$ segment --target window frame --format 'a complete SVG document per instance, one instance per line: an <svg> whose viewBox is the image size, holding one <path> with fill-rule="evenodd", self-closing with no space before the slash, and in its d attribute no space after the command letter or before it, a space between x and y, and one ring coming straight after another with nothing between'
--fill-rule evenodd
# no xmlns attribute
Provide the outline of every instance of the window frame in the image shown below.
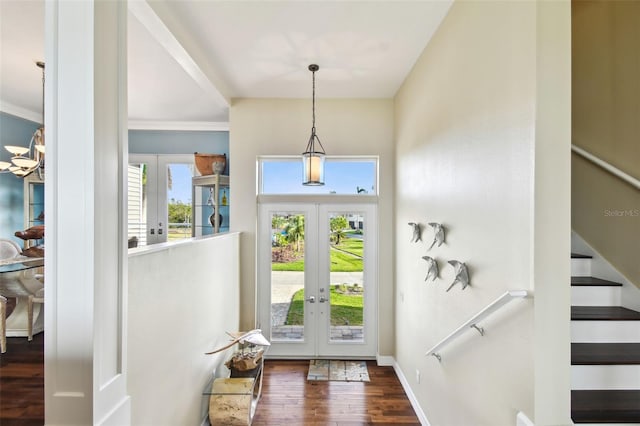
<svg viewBox="0 0 640 426"><path fill-rule="evenodd" d="M338 197L377 198L379 194L379 156L375 155L351 155L347 156L327 155L325 161L325 169L328 163L349 162L372 162L374 165L373 192L365 194L328 194L306 193L302 192L298 193L263 193L264 183L264 164L268 162L301 162L301 156L297 155L264 155L257 157L256 164L256 195L259 197ZM302 173L300 177L302 182Z"/></svg>

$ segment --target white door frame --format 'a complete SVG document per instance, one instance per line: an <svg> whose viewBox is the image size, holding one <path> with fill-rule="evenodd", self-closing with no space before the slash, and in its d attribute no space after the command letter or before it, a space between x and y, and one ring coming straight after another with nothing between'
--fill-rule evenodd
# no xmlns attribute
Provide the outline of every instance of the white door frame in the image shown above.
<svg viewBox="0 0 640 426"><path fill-rule="evenodd" d="M273 343L268 355L272 357L286 358L335 357L346 358L375 358L377 350L378 329L377 306L378 289L377 282L378 270L377 247L377 204L370 199L361 199L354 203L352 196L347 200L340 197L331 197L332 202L313 202L307 197L303 197L304 202L281 201L258 203L257 309L258 327L263 329L265 335L270 336L271 318L271 214L275 212L299 212L305 214L305 241L318 241L318 244L305 244L305 296L315 296L316 303L305 302L304 341L282 342ZM373 224L371 231L365 232L364 249L367 257L365 265L364 278L366 283L364 320L366 325L364 341L359 343L330 341L329 330L329 305L319 303L319 294L320 283L326 283L324 294L329 295L329 248L328 244L329 222L320 219L335 211L361 212L367 216L366 222ZM328 237L320 241L321 234ZM313 334L316 326L318 335ZM296 197L285 197L289 200Z"/></svg>

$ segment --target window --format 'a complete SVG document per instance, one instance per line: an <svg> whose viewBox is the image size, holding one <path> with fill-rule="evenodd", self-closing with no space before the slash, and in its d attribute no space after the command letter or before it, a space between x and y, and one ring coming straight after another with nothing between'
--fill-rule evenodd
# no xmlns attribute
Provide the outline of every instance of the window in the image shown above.
<svg viewBox="0 0 640 426"><path fill-rule="evenodd" d="M377 157L327 157L325 163L325 186L302 186L303 172L303 166L301 158L297 157L259 157L259 194L266 194L280 195L289 194L325 194L348 195L377 195L377 183L378 161Z"/></svg>

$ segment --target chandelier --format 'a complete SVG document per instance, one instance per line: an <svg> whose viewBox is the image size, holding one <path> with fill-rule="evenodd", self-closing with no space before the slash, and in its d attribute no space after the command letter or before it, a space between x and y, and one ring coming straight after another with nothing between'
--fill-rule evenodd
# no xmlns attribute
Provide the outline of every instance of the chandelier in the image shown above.
<svg viewBox="0 0 640 426"><path fill-rule="evenodd" d="M324 172L325 152L322 144L316 134L315 121L315 72L319 70L319 66L315 64L311 64L308 68L312 73L313 88L312 95L312 125L311 134L305 151L302 155L303 165L303 185L312 186L319 186L324 185ZM316 149L316 140L319 147Z"/></svg>
<svg viewBox="0 0 640 426"><path fill-rule="evenodd" d="M25 177L36 171L41 180L43 177L45 148L44 133L44 125L34 132L27 147L15 145L5 145L4 148L12 154L11 162L0 161L0 173L12 173L18 177ZM44 71L45 63L40 61L35 63L42 71L42 100L43 122L44 120L44 89L45 75Z"/></svg>

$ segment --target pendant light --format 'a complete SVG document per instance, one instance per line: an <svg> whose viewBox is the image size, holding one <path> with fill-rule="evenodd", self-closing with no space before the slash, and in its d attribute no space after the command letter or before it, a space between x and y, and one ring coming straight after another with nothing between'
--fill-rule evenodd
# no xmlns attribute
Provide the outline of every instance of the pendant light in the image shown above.
<svg viewBox="0 0 640 426"><path fill-rule="evenodd" d="M4 148L12 154L11 163L0 161L0 173L12 173L18 177L25 177L36 171L41 180L43 177L45 147L44 142L44 127L41 127L33 133L28 147L12 145L6 145ZM44 62L36 62L36 64L42 71L42 100L43 120L44 122L44 80L45 76L44 71L45 66Z"/></svg>
<svg viewBox="0 0 640 426"><path fill-rule="evenodd" d="M303 167L303 185L312 186L319 186L324 185L324 174L325 152L322 144L316 134L315 121L315 72L319 70L319 66L315 64L311 64L308 68L312 73L312 79L313 83L312 90L312 125L311 134L305 151L302 155Z"/></svg>

